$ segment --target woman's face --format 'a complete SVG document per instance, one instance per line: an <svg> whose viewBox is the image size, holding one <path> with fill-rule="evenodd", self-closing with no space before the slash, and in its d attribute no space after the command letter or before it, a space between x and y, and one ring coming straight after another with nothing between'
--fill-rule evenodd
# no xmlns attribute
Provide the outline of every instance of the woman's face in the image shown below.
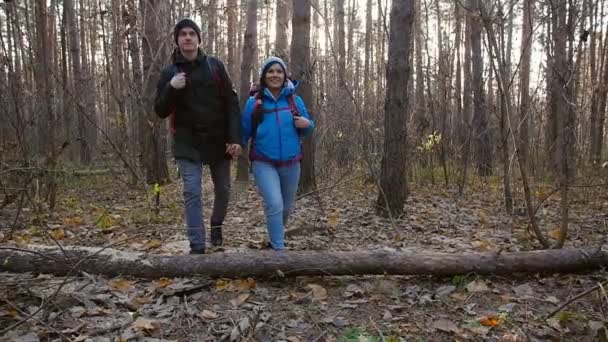
<svg viewBox="0 0 608 342"><path fill-rule="evenodd" d="M267 87L271 90L277 90L281 89L285 81L285 74L283 70L279 64L275 63L276 64L271 65L265 74L264 80Z"/></svg>

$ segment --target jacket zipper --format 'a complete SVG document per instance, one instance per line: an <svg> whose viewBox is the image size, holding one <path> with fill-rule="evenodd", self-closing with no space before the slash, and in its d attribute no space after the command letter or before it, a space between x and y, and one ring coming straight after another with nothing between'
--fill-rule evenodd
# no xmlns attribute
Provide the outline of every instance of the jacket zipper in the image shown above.
<svg viewBox="0 0 608 342"><path fill-rule="evenodd" d="M278 133L279 145L279 160L282 160L282 155L283 157L282 150L281 127L281 123L280 114L278 108L278 101L275 100L275 111L277 118L278 129L279 135Z"/></svg>

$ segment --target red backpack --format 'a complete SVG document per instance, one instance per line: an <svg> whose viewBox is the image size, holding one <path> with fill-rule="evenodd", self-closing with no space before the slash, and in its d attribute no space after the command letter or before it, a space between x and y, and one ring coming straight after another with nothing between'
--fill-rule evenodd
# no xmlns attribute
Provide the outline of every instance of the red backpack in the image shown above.
<svg viewBox="0 0 608 342"><path fill-rule="evenodd" d="M281 110L289 109L293 116L301 116L301 115L295 103L294 96L293 94L287 95L288 107L281 107L268 110L263 110L263 92L259 84L255 83L252 83L249 94L251 96L255 96L255 102L252 117L252 135L251 133L252 140L252 144L255 139L256 134L258 126L262 120L264 113L277 112Z"/></svg>

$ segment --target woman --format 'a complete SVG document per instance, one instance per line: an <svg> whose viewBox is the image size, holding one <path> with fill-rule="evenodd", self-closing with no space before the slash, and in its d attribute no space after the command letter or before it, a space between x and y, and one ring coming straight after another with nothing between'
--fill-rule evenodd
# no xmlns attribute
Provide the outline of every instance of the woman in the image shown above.
<svg viewBox="0 0 608 342"><path fill-rule="evenodd" d="M247 100L242 117L243 146L251 140L249 155L256 184L265 202L265 212L271 247L276 250L284 250L284 227L287 221L290 211L293 207L300 176L300 163L302 156L300 138L310 133L314 127L314 123L310 118L303 100L293 93L299 84L287 78L287 69L284 61L277 57L271 57L264 62L261 68L259 90Z"/></svg>

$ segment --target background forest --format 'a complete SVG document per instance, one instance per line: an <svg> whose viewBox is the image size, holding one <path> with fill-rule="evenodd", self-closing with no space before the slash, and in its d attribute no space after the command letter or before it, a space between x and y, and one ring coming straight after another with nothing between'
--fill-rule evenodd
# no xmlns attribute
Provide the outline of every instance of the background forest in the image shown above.
<svg viewBox="0 0 608 342"><path fill-rule="evenodd" d="M516 252L566 247L565 254L537 255L560 264L548 271L579 270L562 265L579 248L597 247L605 242L608 225L608 139L606 118L608 91L608 3L604 0L166 0L3 0L0 9L0 251L30 250L36 246L106 246L129 252L180 255L185 251L180 184L171 155L167 125L152 110L159 73L175 47L172 28L180 18L191 17L202 27L202 50L224 61L243 105L263 59L274 54L288 61L291 77L303 81L297 93L304 99L318 126L313 135L304 141L305 157L296 213L288 234L289 250L326 252L383 250L424 252ZM116 278L76 271L64 278L15 273L4 272L0 294L0 326L8 336L52 337L67 340L83 336L101 338L203 340L277 337L284 340L382 340L415 337L425 339L484 338L520 341L567 336L575 338L608 338L604 325L608 299L599 283L605 280L605 273L500 278L469 273L446 279L432 265L426 276L297 277L291 280L248 281L241 279L165 278L169 283L150 282L137 278ZM261 248L265 234L262 203L251 183L246 157L236 161L226 254ZM572 295L588 289L601 288L558 315L545 316ZM205 212L211 204L209 181L204 182ZM163 292L168 285L181 288L170 294ZM28 291L17 284L31 284Z"/></svg>

